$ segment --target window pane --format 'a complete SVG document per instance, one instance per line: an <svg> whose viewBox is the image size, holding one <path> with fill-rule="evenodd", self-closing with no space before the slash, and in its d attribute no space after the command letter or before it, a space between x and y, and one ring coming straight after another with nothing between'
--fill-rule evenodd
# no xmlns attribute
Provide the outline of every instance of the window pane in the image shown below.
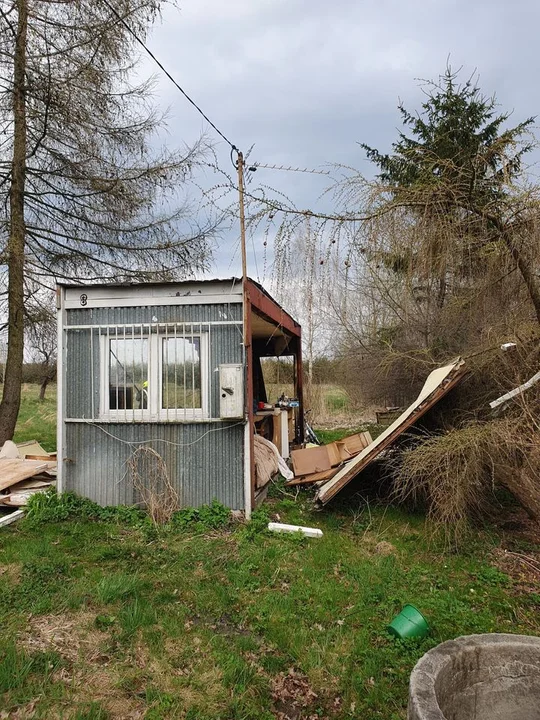
<svg viewBox="0 0 540 720"><path fill-rule="evenodd" d="M148 407L148 338L132 337L110 339L109 348L109 409L113 410L122 409L138 409Z"/></svg>
<svg viewBox="0 0 540 720"><path fill-rule="evenodd" d="M201 394L201 373L200 350L200 338L173 337L162 339L163 362L162 369L162 409L202 409Z"/></svg>

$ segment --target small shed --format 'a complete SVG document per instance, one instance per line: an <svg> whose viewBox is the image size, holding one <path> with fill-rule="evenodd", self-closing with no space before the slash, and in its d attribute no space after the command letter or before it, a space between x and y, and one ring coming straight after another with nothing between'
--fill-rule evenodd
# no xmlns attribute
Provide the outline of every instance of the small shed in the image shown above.
<svg viewBox="0 0 540 720"><path fill-rule="evenodd" d="M250 513L264 490L256 485L254 458L254 433L263 420L282 455L287 456L290 443L303 441L301 327L256 281L233 279L148 284L66 285L58 286L58 490L75 492L104 505L130 505L139 501L134 487L127 476L127 463L135 448L147 445L161 455L181 505L196 507L217 500L230 508ZM265 385L260 359L290 355L294 370L294 401L268 407Z"/></svg>

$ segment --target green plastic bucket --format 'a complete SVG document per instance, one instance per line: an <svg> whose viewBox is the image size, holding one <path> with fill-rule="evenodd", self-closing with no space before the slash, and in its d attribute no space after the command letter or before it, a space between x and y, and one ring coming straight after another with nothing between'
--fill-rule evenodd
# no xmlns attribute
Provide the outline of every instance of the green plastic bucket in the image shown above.
<svg viewBox="0 0 540 720"><path fill-rule="evenodd" d="M388 626L387 631L394 636L401 639L406 638L423 638L429 633L429 626L427 621L420 611L414 606L410 604L406 604L398 615L392 621Z"/></svg>

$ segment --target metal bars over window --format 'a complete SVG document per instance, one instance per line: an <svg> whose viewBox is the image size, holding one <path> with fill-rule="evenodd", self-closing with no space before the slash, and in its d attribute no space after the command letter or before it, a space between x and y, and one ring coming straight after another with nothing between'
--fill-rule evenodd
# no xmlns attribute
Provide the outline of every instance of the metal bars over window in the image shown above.
<svg viewBox="0 0 540 720"><path fill-rule="evenodd" d="M208 341L211 327L207 324L173 324L108 327L101 330L102 362L101 382L106 391L102 393L100 415L108 418L127 421L164 420L176 421L207 417L209 404L208 361Z"/></svg>
<svg viewBox="0 0 540 720"><path fill-rule="evenodd" d="M68 383L73 386L73 395L66 398L68 418L75 419L109 420L115 422L137 422L186 421L209 418L212 399L209 366L209 353L212 325L234 325L235 321L224 321L216 323L163 323L111 325L67 326Z"/></svg>

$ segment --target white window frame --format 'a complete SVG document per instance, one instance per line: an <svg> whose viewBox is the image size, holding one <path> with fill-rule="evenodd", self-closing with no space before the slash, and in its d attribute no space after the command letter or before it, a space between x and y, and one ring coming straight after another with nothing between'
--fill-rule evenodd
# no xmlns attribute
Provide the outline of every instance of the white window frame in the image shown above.
<svg viewBox="0 0 540 720"><path fill-rule="evenodd" d="M127 326L123 333L101 333L100 341L100 419L117 422L187 422L209 418L209 344L208 333L200 330L196 332L178 331L174 324L142 327L137 325ZM110 340L148 339L148 408L110 409L109 404L110 358ZM163 339L174 338L199 339L201 390L201 408L162 408L163 376Z"/></svg>

